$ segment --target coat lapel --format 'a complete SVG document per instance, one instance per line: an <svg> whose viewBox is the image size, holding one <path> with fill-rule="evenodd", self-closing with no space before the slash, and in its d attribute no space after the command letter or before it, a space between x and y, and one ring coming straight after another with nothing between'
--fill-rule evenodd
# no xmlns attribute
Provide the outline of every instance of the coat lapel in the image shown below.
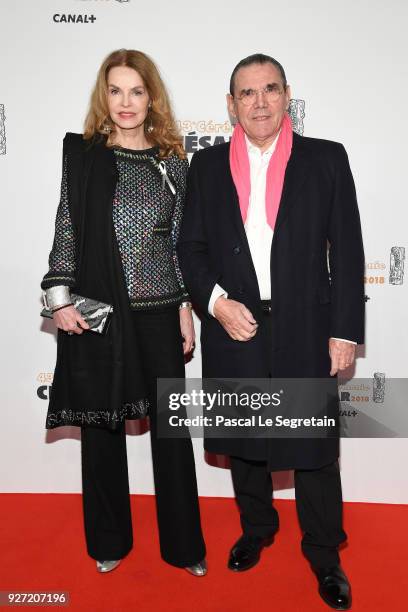
<svg viewBox="0 0 408 612"><path fill-rule="evenodd" d="M298 196L301 192L304 182L308 175L309 161L303 149L301 137L295 133L293 135L293 143L291 155L288 162L285 174L281 199L274 230L274 235L277 233L287 217Z"/></svg>
<svg viewBox="0 0 408 612"><path fill-rule="evenodd" d="M226 156L225 162L221 166L222 168L226 168L226 178L228 189L228 199L229 207L234 225L240 238L241 243L252 262L252 259L248 242L242 218L239 202L238 194L231 173L229 161L229 146L225 148Z"/></svg>

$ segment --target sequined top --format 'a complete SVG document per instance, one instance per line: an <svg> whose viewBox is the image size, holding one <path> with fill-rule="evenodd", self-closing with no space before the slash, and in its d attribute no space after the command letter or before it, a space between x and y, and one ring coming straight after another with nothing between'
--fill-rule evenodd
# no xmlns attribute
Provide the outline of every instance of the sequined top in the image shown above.
<svg viewBox="0 0 408 612"><path fill-rule="evenodd" d="M124 272L131 308L135 310L145 310L178 303L189 298L183 282L176 251L176 247L183 210L188 162L173 155L163 162L159 160L157 146L143 151L136 151L120 148L114 148L118 179L112 205L113 222ZM59 285L75 287L75 236L70 216L67 183L67 157L64 158L60 203L57 212L53 245L49 258L49 269L40 286L44 289ZM164 168L168 179L163 174Z"/></svg>

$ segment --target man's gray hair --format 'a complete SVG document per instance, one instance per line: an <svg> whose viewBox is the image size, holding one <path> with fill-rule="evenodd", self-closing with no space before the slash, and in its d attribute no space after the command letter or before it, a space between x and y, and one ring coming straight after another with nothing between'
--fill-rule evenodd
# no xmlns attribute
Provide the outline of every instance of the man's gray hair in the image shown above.
<svg viewBox="0 0 408 612"><path fill-rule="evenodd" d="M241 60L235 67L232 73L230 80L230 93L233 97L234 93L234 84L236 73L242 68L247 67L254 64L264 64L269 63L275 66L278 70L282 78L284 88L285 90L287 86L287 82L285 72L283 67L277 60L270 56L261 53L257 53L249 56Z"/></svg>

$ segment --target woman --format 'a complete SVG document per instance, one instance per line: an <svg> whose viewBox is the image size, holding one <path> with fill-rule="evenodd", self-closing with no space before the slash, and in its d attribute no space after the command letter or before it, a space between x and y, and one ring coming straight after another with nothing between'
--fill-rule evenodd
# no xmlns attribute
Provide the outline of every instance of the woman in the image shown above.
<svg viewBox="0 0 408 612"><path fill-rule="evenodd" d="M180 271L175 249L182 213L188 163L175 125L166 90L156 67L149 57L139 51L120 50L109 54L100 68L85 125L84 135L67 134L64 140L63 169L61 195L48 271L41 284L58 330L57 362L47 418L47 429L69 424L81 426L84 523L88 552L96 561L98 572L108 572L115 568L132 547L132 532L126 450L125 420L149 416L161 554L164 560L197 576L206 574L205 547L201 530L194 460L190 437L175 440L157 435L156 378L184 378L184 356L194 347L194 329L190 304ZM110 324L105 334L93 332L70 301L70 289L76 294L114 306Z"/></svg>

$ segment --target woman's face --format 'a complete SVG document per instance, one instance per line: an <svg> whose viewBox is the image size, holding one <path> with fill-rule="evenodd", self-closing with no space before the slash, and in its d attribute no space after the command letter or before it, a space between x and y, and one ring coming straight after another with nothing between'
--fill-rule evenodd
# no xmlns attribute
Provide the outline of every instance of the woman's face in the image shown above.
<svg viewBox="0 0 408 612"><path fill-rule="evenodd" d="M142 79L137 71L126 66L119 66L111 69L108 74L108 106L111 119L115 125L121 129L134 129L142 126L147 116L150 99Z"/></svg>

